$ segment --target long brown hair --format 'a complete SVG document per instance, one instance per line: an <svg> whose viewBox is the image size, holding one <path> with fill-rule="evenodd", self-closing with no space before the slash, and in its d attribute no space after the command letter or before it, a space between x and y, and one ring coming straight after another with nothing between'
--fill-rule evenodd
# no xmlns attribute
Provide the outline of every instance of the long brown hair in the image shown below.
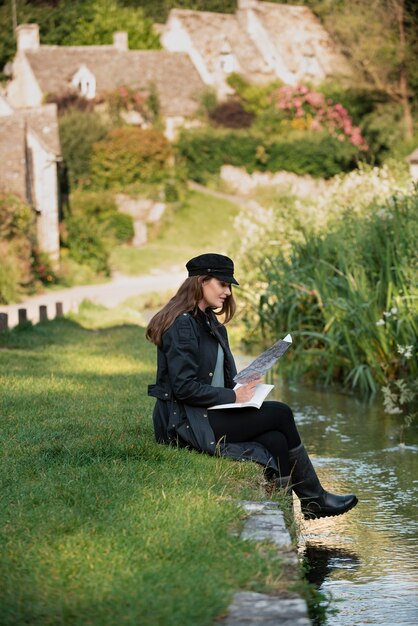
<svg viewBox="0 0 418 626"><path fill-rule="evenodd" d="M173 323L178 316L183 313L190 312L194 315L197 315L198 309L198 304L203 297L203 293L202 284L214 277L212 276L193 276L187 278L182 284L177 292L163 308L157 313L153 317L150 321L146 330L146 338L158 346L161 344L161 339L163 334ZM216 315L225 315L224 323L228 323L235 313L236 305L231 290L231 295L226 297L222 307L219 311L214 311Z"/></svg>

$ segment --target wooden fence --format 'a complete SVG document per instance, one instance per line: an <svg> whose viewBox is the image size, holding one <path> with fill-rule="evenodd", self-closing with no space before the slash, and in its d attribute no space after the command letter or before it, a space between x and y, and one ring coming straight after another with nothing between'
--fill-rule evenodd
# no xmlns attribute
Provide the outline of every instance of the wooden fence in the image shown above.
<svg viewBox="0 0 418 626"><path fill-rule="evenodd" d="M25 308L18 308L18 326L24 324L28 322L27 309ZM9 330L9 317L7 313L0 312L0 330ZM49 319L54 319L52 318L48 318L47 307L46 305L39 305L39 322L47 321ZM63 316L63 302L55 302L55 314L54 318L58 318Z"/></svg>

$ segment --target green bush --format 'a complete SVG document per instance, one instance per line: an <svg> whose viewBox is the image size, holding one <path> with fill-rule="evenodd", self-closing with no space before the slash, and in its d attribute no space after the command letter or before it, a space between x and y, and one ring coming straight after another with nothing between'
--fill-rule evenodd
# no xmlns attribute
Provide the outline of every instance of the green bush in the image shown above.
<svg viewBox="0 0 418 626"><path fill-rule="evenodd" d="M73 193L71 201L71 215L75 217L79 216L96 222L98 226L112 243L125 243L130 241L134 235L134 230L132 216L119 212L112 193L106 192L80 191Z"/></svg>
<svg viewBox="0 0 418 626"><path fill-rule="evenodd" d="M96 272L108 275L110 271L109 262L110 253L114 245L128 242L133 238L134 232L132 217L119 212L111 192L96 192L78 191L73 194L71 202L71 209L65 220L62 232L62 244L68 249L70 257L79 264L88 266Z"/></svg>
<svg viewBox="0 0 418 626"><path fill-rule="evenodd" d="M16 300L22 289L30 286L35 280L33 272L33 252L35 241L35 221L34 212L18 198L12 194L0 192L0 303L5 304Z"/></svg>
<svg viewBox="0 0 418 626"><path fill-rule="evenodd" d="M76 187L88 184L90 181L90 174L92 146L106 137L107 129L100 117L97 113L72 109L61 117L59 121L59 129L63 158L68 170L69 183L72 187Z"/></svg>
<svg viewBox="0 0 418 626"><path fill-rule="evenodd" d="M309 174L316 177L329 178L343 171L349 171L357 165L358 150L354 146L323 133L296 133L285 139L267 138L254 134L236 131L232 132L211 129L195 131L184 131L177 142L176 147L179 156L185 161L189 178L204 183L210 175L218 174L222 165L227 164L245 168L250 172L257 170L274 172L284 170L300 174Z"/></svg>
<svg viewBox="0 0 418 626"><path fill-rule="evenodd" d="M94 145L92 158L91 177L93 186L99 189L119 188L137 182L157 182L162 180L168 173L171 154L171 148L169 143L162 133L153 129L144 129L133 127L124 127L111 130L106 140Z"/></svg>
<svg viewBox="0 0 418 626"><path fill-rule="evenodd" d="M84 215L69 215L65 221L65 226L62 230L61 241L63 246L68 248L70 256L79 264L88 266L98 273L102 273L106 275L110 275L109 258L109 253L107 249L102 229L99 228L96 221Z"/></svg>

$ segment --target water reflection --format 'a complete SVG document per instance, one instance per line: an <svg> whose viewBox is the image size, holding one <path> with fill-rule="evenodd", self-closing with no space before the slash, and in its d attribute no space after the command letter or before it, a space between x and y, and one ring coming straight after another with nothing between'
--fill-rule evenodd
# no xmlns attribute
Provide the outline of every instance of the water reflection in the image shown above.
<svg viewBox="0 0 418 626"><path fill-rule="evenodd" d="M355 493L359 498L359 506L343 516L312 521L300 520L301 531L300 548L309 565L308 578L327 594L331 594L337 613L327 615L327 626L358 626L376 624L387 626L410 626L418 624L418 517L417 513L418 479L418 430L416 426L406 432L407 445L401 449L398 444L399 425L393 417L384 414L378 402L364 403L352 397L317 390L275 386L276 398L286 401L293 407L300 432L325 487L336 493Z"/></svg>

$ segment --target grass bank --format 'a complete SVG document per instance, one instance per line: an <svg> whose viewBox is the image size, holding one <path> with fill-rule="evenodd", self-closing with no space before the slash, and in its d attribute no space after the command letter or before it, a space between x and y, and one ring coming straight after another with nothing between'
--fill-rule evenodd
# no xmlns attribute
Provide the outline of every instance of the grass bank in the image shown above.
<svg viewBox="0 0 418 626"><path fill-rule="evenodd" d="M278 551L265 544L242 542L234 532L242 526L243 514L233 503L239 498L265 498L259 467L158 445L153 440L151 420L152 400L146 396L146 386L154 377L154 348L144 340L142 327L123 319L123 311L99 310L91 306L83 309L78 317L58 320L0 334L2 485L0 572L0 624L10 626L29 624L43 626L70 625L195 626L211 624L228 606L232 593L238 589L286 591L296 575L282 567Z"/></svg>
<svg viewBox="0 0 418 626"><path fill-rule="evenodd" d="M230 202L200 192L190 191L184 201L171 215L166 217L157 236L142 248L135 248L125 245L116 247L112 253L110 262L113 270L133 275L147 273L152 269L156 267L167 270L174 266L181 268L188 259L205 251L215 251L221 253L228 253L237 235L233 227L233 221L239 210L238 206Z"/></svg>

